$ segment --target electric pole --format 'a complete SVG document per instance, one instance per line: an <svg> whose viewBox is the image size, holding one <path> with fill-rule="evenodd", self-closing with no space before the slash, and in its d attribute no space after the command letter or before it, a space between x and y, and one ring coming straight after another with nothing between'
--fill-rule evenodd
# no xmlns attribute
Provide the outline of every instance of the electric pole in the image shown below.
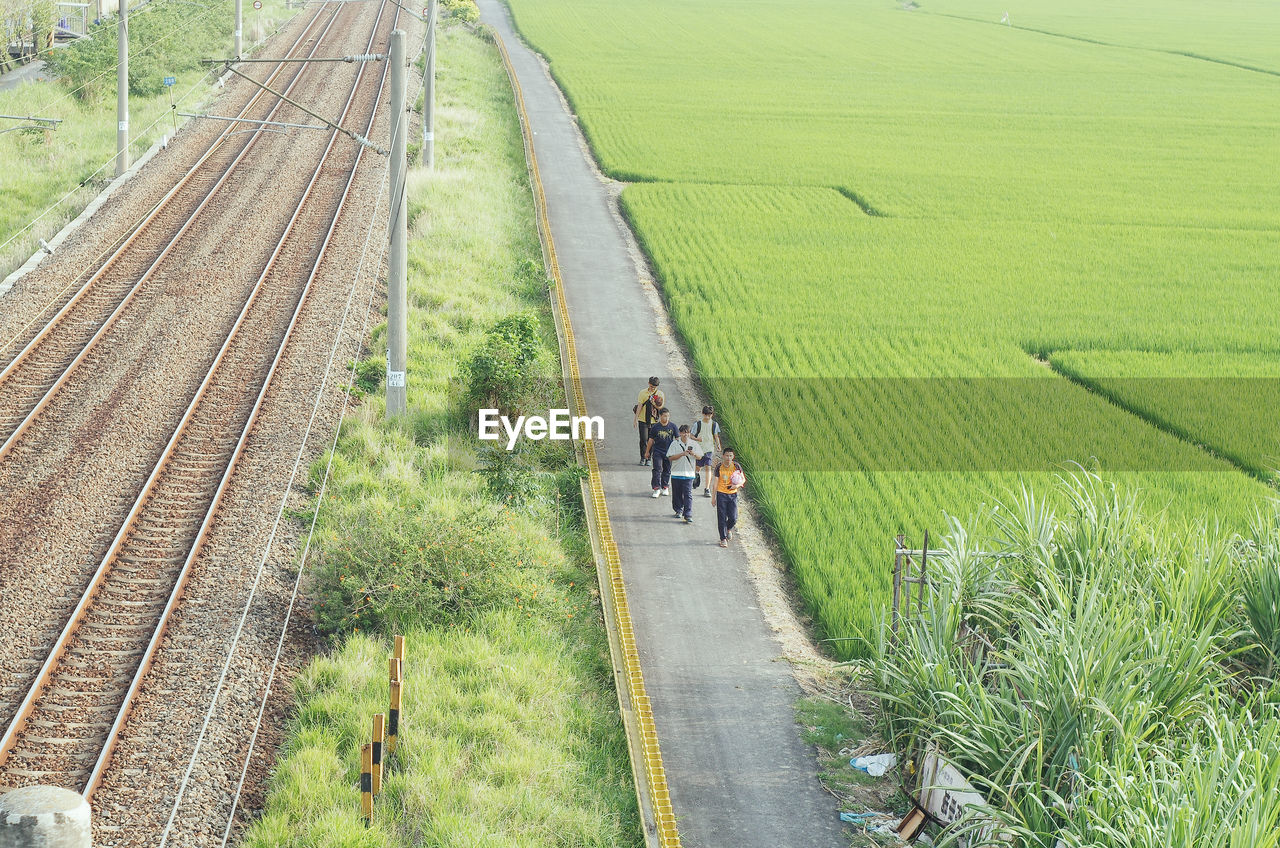
<svg viewBox="0 0 1280 848"><path fill-rule="evenodd" d="M391 73L391 135L389 229L390 248L388 262L388 347L386 393L386 416L389 421L407 410L406 372L407 350L407 211L406 185L407 167L406 154L407 118L405 98L405 33L398 29L391 33L390 51Z"/></svg>
<svg viewBox="0 0 1280 848"><path fill-rule="evenodd" d="M233 35L234 39L233 52L235 58L240 58L242 54L242 33L243 29L242 0L235 0L234 7L234 12L235 18Z"/></svg>
<svg viewBox="0 0 1280 848"><path fill-rule="evenodd" d="M117 136L117 152L115 174L120 177L129 167L129 146L128 58L128 0L119 0L118 17L118 59L117 104L118 129Z"/></svg>
<svg viewBox="0 0 1280 848"><path fill-rule="evenodd" d="M438 0L430 0L427 28L427 46L424 81L423 156L423 163L428 170L434 169L434 102L436 51L436 26L438 14Z"/></svg>

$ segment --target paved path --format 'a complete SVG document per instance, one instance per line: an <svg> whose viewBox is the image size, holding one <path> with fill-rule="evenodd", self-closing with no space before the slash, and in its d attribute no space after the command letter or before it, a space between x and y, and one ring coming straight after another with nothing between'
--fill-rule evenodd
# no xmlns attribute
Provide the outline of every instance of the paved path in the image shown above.
<svg viewBox="0 0 1280 848"><path fill-rule="evenodd" d="M844 845L834 800L817 783L815 755L800 741L792 707L800 692L766 624L740 548L720 549L710 500L696 496L695 526L685 526L673 518L669 500L649 498L648 469L637 467L638 451L629 418L635 396L650 375L668 376L668 349L658 335L653 312L628 251L623 226L611 211L608 193L584 153L576 126L540 62L517 38L501 0L479 0L482 16L506 42L525 97L578 350L588 410L606 418L606 440L598 454L614 533L618 544L648 693L651 698L673 804L684 845L690 848L821 848ZM676 423L695 420L667 379L663 381Z"/></svg>
<svg viewBox="0 0 1280 848"><path fill-rule="evenodd" d="M52 78L44 72L44 60L37 60L0 76L0 91L6 91L28 82L35 82L48 80Z"/></svg>

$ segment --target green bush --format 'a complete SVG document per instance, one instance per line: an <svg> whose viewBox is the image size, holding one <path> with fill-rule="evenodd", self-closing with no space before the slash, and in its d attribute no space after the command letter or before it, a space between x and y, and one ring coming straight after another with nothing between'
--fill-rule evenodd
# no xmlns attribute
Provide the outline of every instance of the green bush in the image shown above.
<svg viewBox="0 0 1280 848"><path fill-rule="evenodd" d="M537 497L541 490L542 479L552 476L539 468L525 442L519 442L513 450L508 451L502 446L486 446L480 449L477 459L477 472L484 477L488 494L497 500L512 506L524 506Z"/></svg>
<svg viewBox="0 0 1280 848"><path fill-rule="evenodd" d="M479 19L479 13L478 8L474 0L441 0L440 7L442 15L449 16L467 24L475 24Z"/></svg>
<svg viewBox="0 0 1280 848"><path fill-rule="evenodd" d="M464 366L470 400L510 412L518 409L521 400L533 390L537 383L535 366L542 346L537 318L530 313L518 313L501 318L491 327Z"/></svg>
<svg viewBox="0 0 1280 848"><path fill-rule="evenodd" d="M345 521L337 543L325 547L316 560L314 587L317 627L326 634L355 629L397 633L411 626L465 624L484 611L508 604L520 592L522 572L534 557L494 506L470 506L454 516L429 509L419 512L401 509L393 504L369 504L352 520Z"/></svg>
<svg viewBox="0 0 1280 848"><path fill-rule="evenodd" d="M200 58L229 39L232 27L231 5L224 0L220 0L209 7L194 7L189 3L154 3L129 18L130 44L129 89L133 96L152 96L163 92L163 78L193 71L206 72L199 65ZM81 101L93 101L114 89L116 77L113 71L117 57L117 22L113 19L90 27L89 36L52 53L47 60L48 69L73 90Z"/></svg>

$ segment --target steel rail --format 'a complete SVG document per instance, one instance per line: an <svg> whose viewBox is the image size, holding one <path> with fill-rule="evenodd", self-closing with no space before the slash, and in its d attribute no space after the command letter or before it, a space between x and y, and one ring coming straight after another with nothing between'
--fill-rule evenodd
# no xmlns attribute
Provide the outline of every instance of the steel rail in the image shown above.
<svg viewBox="0 0 1280 848"><path fill-rule="evenodd" d="M314 262L253 406L206 513L191 550L184 562L173 591L158 623L87 784L84 795L90 799L98 787L114 752L119 733L126 721L137 693L167 630L172 613L180 601L192 566L203 546L224 493L229 484L258 416L275 373L282 359L327 252L354 182L365 149L362 145L357 152ZM307 188L307 196L319 177L340 134L339 130L332 130L329 142ZM385 84L388 67L384 65L366 127L366 134L371 131ZM344 119L350 110L365 73L362 66L338 120ZM380 7L370 35L370 48L375 38L388 0L384 0ZM291 228L306 201L305 195L289 224ZM261 285L269 274L269 269L263 272L257 285ZM391 27L398 23L398 13Z"/></svg>
<svg viewBox="0 0 1280 848"><path fill-rule="evenodd" d="M270 274L331 154L337 134L335 132L272 255L213 362L201 385L111 545L94 574L79 603L55 644L0 742L0 768L7 762L37 702L53 678L53 671L80 627L167 464L173 455L224 359ZM125 706L119 713L91 775L86 794L96 789L114 747L114 739L127 714L127 709L152 658L179 598L191 565L202 546L225 489L261 407L271 376L280 360L316 273L313 268L259 395L214 497L206 511L204 521L161 617L160 622L126 696ZM316 256L315 267L320 265L352 180L349 178L322 247ZM363 69L358 73L344 111L350 108L363 77ZM352 168L352 178L360 157L358 153ZM381 22L381 9L373 32ZM376 99L372 111L376 113Z"/></svg>
<svg viewBox="0 0 1280 848"><path fill-rule="evenodd" d="M259 137L255 136L239 151L178 230L161 249L159 255L139 277L103 323L75 357L0 446L0 462L6 457L97 343L106 335L184 235L197 220L256 144ZM114 265L144 229L140 227L126 240L88 281L72 301L67 304L0 375L0 384L9 377L39 342L46 338L82 295ZM336 11L310 49L313 53L319 48L320 41L331 29L338 16ZM196 171L195 167L183 178L182 182L168 193L162 202L167 203ZM268 112L267 117L273 117L283 106L277 101ZM287 88L290 92L302 77L301 70L290 82ZM196 166L204 165L212 150ZM234 128L233 124L228 127L226 135Z"/></svg>
<svg viewBox="0 0 1280 848"><path fill-rule="evenodd" d="M270 366L264 377L252 409L237 440L236 445L218 484L218 489L210 502L189 553L183 563L173 590L156 626L140 663L118 712L106 738L106 743L96 762L83 796L90 799L102 782L102 775L110 764L115 748L115 744L133 706L133 699L137 694L156 654L161 642L169 628L169 620L182 597L192 565L205 545L205 540L209 534L223 496L238 465L248 439L266 398L266 392L271 385L271 378L275 377L275 371L284 357L284 351L293 335L293 329L297 326L298 318L302 313L302 308L311 292L311 284L315 282L316 275L324 261L325 253L333 239L333 233L338 227L338 221L347 202L347 197L356 178L356 170L365 151L364 147L358 147L355 160L351 166L351 172L347 176L347 182L342 191L334 210L333 217L317 252L315 262L311 267L311 272L307 274L307 281L303 285L301 294L285 329ZM286 233L273 253L255 286L255 296L274 268L276 258L280 254L288 237L288 232L292 232L293 226L311 194L312 189L320 178L320 174L329 160L329 156L333 151L334 143L337 143L339 133L336 128L329 136L329 143L320 159L303 195L289 222ZM365 69L361 68L344 105L339 120L347 117L365 74ZM374 107L370 111L370 117L366 127L372 128L378 110L378 104L383 86L379 85L378 92L374 97ZM378 33L378 28L386 5L385 3L378 8L378 17L374 21L370 35L370 46ZM212 371L217 369L224 351L219 351L218 359L210 371L209 377L205 378L207 384L212 378ZM243 318L251 304L247 304L231 333L236 333ZM204 392L205 386L201 386L201 390L193 402L191 412L195 412L195 408ZM387 69L384 64L383 79L387 76ZM229 336L224 347L228 347L231 340ZM140 498L140 502L146 497L144 493Z"/></svg>
<svg viewBox="0 0 1280 848"><path fill-rule="evenodd" d="M170 202L231 136L234 127L228 127L219 134L201 156L175 184L125 235L97 257L91 266L98 268L64 306L49 320L45 326L0 372L1 385L27 356L55 327L101 277L104 273L160 215ZM321 7L286 52L292 52L312 34L312 29L326 11ZM244 117L267 94L259 87L240 111L239 116ZM287 66L281 62L268 76L268 80L273 80L283 72ZM26 331L36 319L32 318L14 338ZM325 29L331 26L340 9L336 9Z"/></svg>

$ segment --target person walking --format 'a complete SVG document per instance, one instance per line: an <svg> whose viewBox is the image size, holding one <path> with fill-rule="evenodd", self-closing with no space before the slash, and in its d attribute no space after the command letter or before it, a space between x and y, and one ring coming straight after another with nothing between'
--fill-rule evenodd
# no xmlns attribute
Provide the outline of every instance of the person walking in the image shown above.
<svg viewBox="0 0 1280 848"><path fill-rule="evenodd" d="M714 419L714 408L709 405L703 407L701 420L695 422L692 432L693 438L698 441L701 446L701 455L697 462L697 469L704 469L705 477L703 496L710 497L713 455L721 451L720 425ZM697 477L695 474L695 486Z"/></svg>
<svg viewBox="0 0 1280 848"><path fill-rule="evenodd" d="M737 463L735 451L730 446L723 449L722 461L713 470L714 487L712 494L712 505L717 509L717 524L720 538L719 547L727 547L738 518L738 494L746 483L745 474Z"/></svg>
<svg viewBox="0 0 1280 848"><path fill-rule="evenodd" d="M648 428L649 437L646 444L644 456L646 460L652 459L651 483L653 491L651 497L668 496L671 467L667 452L671 445L678 437L677 426L670 422L670 412L665 406L659 410L657 422Z"/></svg>
<svg viewBox="0 0 1280 848"><path fill-rule="evenodd" d="M657 376L651 376L645 389L640 392L637 402L633 409L634 420L633 425L638 431L641 458L639 464L643 466L648 464L647 448L649 436L649 428L658 421L659 411L663 406L665 401L663 393L658 388L660 381Z"/></svg>
<svg viewBox="0 0 1280 848"><path fill-rule="evenodd" d="M701 454L701 444L692 438L689 425L679 425L679 438L670 445L666 455L671 467L670 483L672 507L677 518L682 518L687 525L693 522L692 509L693 488L698 475L697 462Z"/></svg>

